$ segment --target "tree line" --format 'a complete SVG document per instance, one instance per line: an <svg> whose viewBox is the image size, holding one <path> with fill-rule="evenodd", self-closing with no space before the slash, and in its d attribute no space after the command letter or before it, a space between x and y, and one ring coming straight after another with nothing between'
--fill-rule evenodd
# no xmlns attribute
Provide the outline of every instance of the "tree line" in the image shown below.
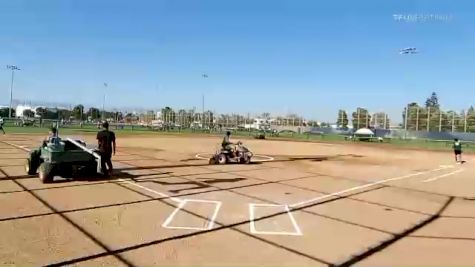
<svg viewBox="0 0 475 267"><path fill-rule="evenodd" d="M358 107L355 112L351 113L351 119L352 125L354 129L367 128L371 128L390 129L390 121L388 116L386 113L382 112L375 113L371 115L368 110L364 108ZM338 110L337 125L338 129L349 130L349 120L347 112L344 110Z"/></svg>
<svg viewBox="0 0 475 267"><path fill-rule="evenodd" d="M469 109L458 112L453 110L445 111L441 110L437 94L434 92L425 101L424 105L420 105L415 102L409 103L404 109L402 113L403 122L401 126L408 130L421 131L445 131L468 132L475 132L475 111L473 106L469 107Z"/></svg>
<svg viewBox="0 0 475 267"><path fill-rule="evenodd" d="M414 131L443 131L466 132L475 132L475 110L473 106L470 106L469 109L458 112L453 110L445 111L441 109L437 93L433 92L426 100L423 105L413 102L409 103L402 111L402 117L403 121L399 126L404 129ZM387 115L383 112L371 114L364 108L359 107L351 115L351 122L354 129L367 128L380 128L389 129L390 121ZM338 110L337 127L341 129L348 129L350 120L347 112L343 110Z"/></svg>
<svg viewBox="0 0 475 267"><path fill-rule="evenodd" d="M82 121L89 120L107 119L122 120L124 116L121 112L101 111L100 109L93 107L88 108L90 109L85 110L83 105L78 105L71 109L59 108L53 108L39 107L33 110L31 109L25 109L21 115L22 116L28 118L33 118L35 117L43 119L52 120L78 120ZM0 117L7 118L9 115L9 108L0 108ZM17 117L15 109L12 109L12 117Z"/></svg>

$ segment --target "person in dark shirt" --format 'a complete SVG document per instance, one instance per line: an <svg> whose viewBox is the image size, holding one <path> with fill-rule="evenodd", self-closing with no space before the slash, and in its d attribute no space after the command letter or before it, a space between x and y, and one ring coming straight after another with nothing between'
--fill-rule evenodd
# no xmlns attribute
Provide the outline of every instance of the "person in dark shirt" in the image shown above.
<svg viewBox="0 0 475 267"><path fill-rule="evenodd" d="M112 175L113 166L111 161L112 155L115 155L116 149L116 140L114 132L109 131L109 125L107 121L102 124L103 130L98 132L97 136L98 144L98 149L101 155L101 168L104 175L107 176ZM109 168L106 168L106 164L107 166Z"/></svg>
<svg viewBox="0 0 475 267"><path fill-rule="evenodd" d="M51 127L48 137L47 136L47 141L50 142L52 141L50 140L54 140L53 139L58 137L58 133L57 128L53 126L54 127Z"/></svg>
<svg viewBox="0 0 475 267"><path fill-rule="evenodd" d="M54 127L51 127L49 134L43 141L43 147L45 147L48 143L52 143L55 139L56 138L58 138L58 135L57 128L53 126Z"/></svg>
<svg viewBox="0 0 475 267"><path fill-rule="evenodd" d="M229 151L229 152L233 152L233 144L230 140L231 132L229 131L227 131L226 134L223 139L222 144L221 144L223 149Z"/></svg>
<svg viewBox="0 0 475 267"><path fill-rule="evenodd" d="M0 129L3 133L5 136L5 132L3 128L4 124L4 122L3 118L0 117Z"/></svg>
<svg viewBox="0 0 475 267"><path fill-rule="evenodd" d="M456 163L463 163L462 158L462 146L461 142L457 139L454 139L453 149L454 149Z"/></svg>

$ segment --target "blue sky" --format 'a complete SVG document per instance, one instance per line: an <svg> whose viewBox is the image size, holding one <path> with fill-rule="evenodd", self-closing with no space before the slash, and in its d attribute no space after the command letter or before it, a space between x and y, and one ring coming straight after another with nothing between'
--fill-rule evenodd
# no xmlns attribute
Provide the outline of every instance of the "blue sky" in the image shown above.
<svg viewBox="0 0 475 267"><path fill-rule="evenodd" d="M367 107L372 112L387 111L393 120L400 121L403 106L411 101L423 102L432 91L437 91L443 108L460 110L474 104L475 36L475 1L450 0L352 1L286 0L187 1L173 0L128 1L112 0L69 0L27 1L0 1L0 84L0 104L9 104L10 72L3 66L16 63L22 70L16 75L14 98L25 100L40 100L102 106L103 82L109 83L107 106L157 108L167 105L176 108L201 108L201 95L205 92L207 108L220 112L260 113L266 111L276 114L299 113L309 118L334 121L339 108L352 111L358 106ZM407 22L394 20L393 14L424 14L451 15L452 19L448 21ZM409 46L417 47L421 53L416 55L400 55L397 50ZM201 77L205 72L210 78Z"/></svg>

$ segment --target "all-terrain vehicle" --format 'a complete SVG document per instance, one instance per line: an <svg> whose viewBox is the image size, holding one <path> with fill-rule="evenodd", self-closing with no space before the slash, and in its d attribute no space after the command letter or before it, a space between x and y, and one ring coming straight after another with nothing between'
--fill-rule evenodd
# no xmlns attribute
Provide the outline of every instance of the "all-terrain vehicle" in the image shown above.
<svg viewBox="0 0 475 267"><path fill-rule="evenodd" d="M25 168L26 172L30 175L36 175L38 172L40 180L44 183L48 183L53 182L55 176L70 177L78 175L89 175L93 176L100 173L100 156L96 151L86 147L86 143L80 140L67 139L63 141L60 137L56 137L44 142L41 147L30 152L29 158L26 159Z"/></svg>
<svg viewBox="0 0 475 267"><path fill-rule="evenodd" d="M251 157L252 159L253 154L249 149L242 144L242 142L238 142L232 151L227 150L223 148L219 149L209 160L209 164L225 164L233 162L235 163L248 164L251 162Z"/></svg>

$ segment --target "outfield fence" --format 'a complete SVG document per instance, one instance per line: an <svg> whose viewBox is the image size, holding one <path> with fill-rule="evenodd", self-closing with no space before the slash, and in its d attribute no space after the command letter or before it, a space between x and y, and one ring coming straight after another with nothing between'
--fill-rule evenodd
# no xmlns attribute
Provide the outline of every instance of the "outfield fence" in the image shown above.
<svg viewBox="0 0 475 267"><path fill-rule="evenodd" d="M136 115L131 118L124 118L120 123L115 119L119 117L110 118L111 129L131 131L144 131L221 133L229 130L243 134L254 135L263 134L295 137L304 134L308 139L332 135L339 136L351 136L354 130L344 130L333 127L321 127L316 120L308 120L296 114L291 114L284 116L272 116L268 113L256 114L221 114L211 111L197 112L193 109L176 109L164 108L159 112L152 110ZM390 139L410 139L451 140L455 138L470 141L475 141L475 113L472 108L462 112L444 111L439 108L424 108L416 106L408 106L402 113L404 122L397 128L389 126L391 120L385 112L372 112L359 107L356 112L350 114L346 112L345 119L340 111L337 120L339 124L346 120L349 125L360 126L355 128L371 128L374 132L376 137L382 137ZM89 122L77 120L68 120L26 119L16 118L14 119L5 119L5 127L32 127L49 128L54 125L61 128L82 129L100 129L100 121ZM89 117L85 113L83 117Z"/></svg>

